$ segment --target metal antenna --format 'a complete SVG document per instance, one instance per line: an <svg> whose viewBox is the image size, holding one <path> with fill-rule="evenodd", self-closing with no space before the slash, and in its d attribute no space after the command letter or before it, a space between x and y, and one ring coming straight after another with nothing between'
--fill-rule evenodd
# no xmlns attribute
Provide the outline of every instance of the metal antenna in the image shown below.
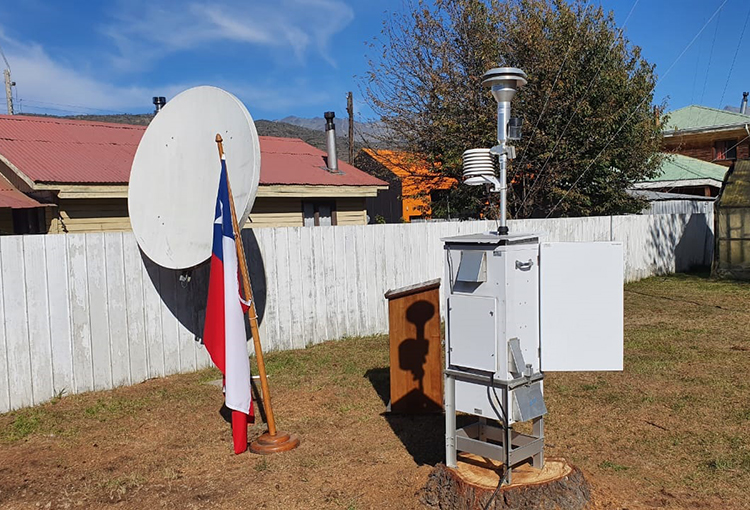
<svg viewBox="0 0 750 510"><path fill-rule="evenodd" d="M0 48L0 56L2 56L4 62L6 67L3 71L6 95L7 107L8 115L13 115L14 113L12 92L12 88L16 84L11 79L11 74L10 65L1 47Z"/></svg>

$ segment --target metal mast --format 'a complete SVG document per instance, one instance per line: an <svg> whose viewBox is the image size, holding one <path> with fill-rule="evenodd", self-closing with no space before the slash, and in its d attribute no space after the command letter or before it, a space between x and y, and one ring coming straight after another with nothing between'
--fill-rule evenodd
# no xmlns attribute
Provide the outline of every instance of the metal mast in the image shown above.
<svg viewBox="0 0 750 510"><path fill-rule="evenodd" d="M484 74L482 83L491 89L491 93L497 102L497 136L498 144L491 149L491 153L496 154L499 160L500 216L498 233L505 236L508 232L507 223L507 160L515 157L514 147L506 145L506 141L510 139L518 139L514 136L508 137L508 125L511 119L511 110L510 103L516 93L517 89L527 83L526 74L518 68L506 67L492 68Z"/></svg>
<svg viewBox="0 0 750 510"><path fill-rule="evenodd" d="M348 92L347 97L347 111L349 119L348 131L348 135L349 163L353 165L354 155L354 147L353 143L354 137L354 118L353 101L352 92Z"/></svg>
<svg viewBox="0 0 750 510"><path fill-rule="evenodd" d="M5 62L4 77L5 89L6 93L7 109L8 115L13 115L14 113L12 93L12 88L16 83L11 81L11 75L10 66L8 61L0 46L0 54Z"/></svg>
<svg viewBox="0 0 750 510"><path fill-rule="evenodd" d="M4 71L4 76L5 86L7 105L7 110L9 116L14 114L12 94L12 86L15 84L11 81L10 70L6 68Z"/></svg>

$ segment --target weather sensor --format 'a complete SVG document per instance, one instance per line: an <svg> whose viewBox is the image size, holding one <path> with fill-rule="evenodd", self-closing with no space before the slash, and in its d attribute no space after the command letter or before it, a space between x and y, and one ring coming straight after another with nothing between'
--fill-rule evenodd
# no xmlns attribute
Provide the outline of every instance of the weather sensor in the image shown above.
<svg viewBox="0 0 750 510"><path fill-rule="evenodd" d="M463 155L463 169L464 183L470 185L477 185L488 184L492 185L491 192L500 192L500 215L498 232L503 235L508 233L506 216L507 204L507 160L515 158L515 150L513 146L506 145L506 140L520 140L522 119L518 118L511 118L511 101L519 88L527 83L526 75L522 70L511 67L500 67L489 70L484 74L482 84L490 88L493 97L497 100L497 138L498 144L490 149L473 149L465 151ZM495 161L499 168L499 181L495 175Z"/></svg>

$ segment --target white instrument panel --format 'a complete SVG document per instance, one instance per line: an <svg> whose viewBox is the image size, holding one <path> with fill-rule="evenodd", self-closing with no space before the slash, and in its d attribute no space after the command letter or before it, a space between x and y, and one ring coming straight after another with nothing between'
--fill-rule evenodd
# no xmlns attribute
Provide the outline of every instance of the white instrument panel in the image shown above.
<svg viewBox="0 0 750 510"><path fill-rule="evenodd" d="M623 315L623 243L607 242L583 242L557 243L545 242L540 245L540 327L541 371L614 371L623 369Z"/></svg>

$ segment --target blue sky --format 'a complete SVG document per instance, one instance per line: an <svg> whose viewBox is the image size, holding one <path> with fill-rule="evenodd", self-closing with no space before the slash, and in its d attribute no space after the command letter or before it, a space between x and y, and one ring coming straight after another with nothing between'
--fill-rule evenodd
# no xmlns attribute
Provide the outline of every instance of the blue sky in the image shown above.
<svg viewBox="0 0 750 510"><path fill-rule="evenodd" d="M403 0L288 0L264 1L242 0L132 0L63 2L48 0L26 0L0 4L0 43L10 63L21 109L26 112L63 114L84 113L148 112L153 94L170 97L191 85L210 84L225 88L244 100L254 118L278 119L291 114L303 117L321 116L324 110L335 110L340 118L345 116L345 92L353 90L359 118L372 116L362 101L356 78L366 72L367 43L378 35L386 12L403 9ZM636 4L624 30L632 43L642 47L644 56L656 65L660 80L655 99L668 98L670 110L694 103L715 107L739 106L742 91L750 90L750 68L747 57L750 46L750 25L746 30L731 77L729 70L750 6L745 0L589 0L613 10L620 26ZM724 6L667 75L663 76L720 5Z"/></svg>

